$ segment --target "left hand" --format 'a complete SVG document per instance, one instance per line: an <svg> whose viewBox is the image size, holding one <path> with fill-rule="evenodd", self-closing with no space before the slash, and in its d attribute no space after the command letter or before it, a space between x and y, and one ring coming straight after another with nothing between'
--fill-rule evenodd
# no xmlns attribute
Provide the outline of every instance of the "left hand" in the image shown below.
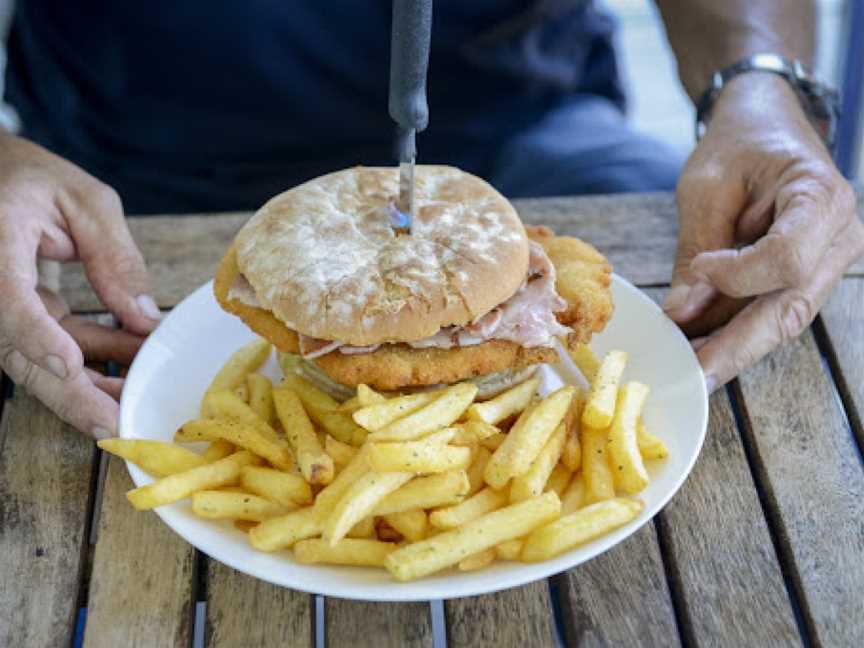
<svg viewBox="0 0 864 648"><path fill-rule="evenodd" d="M864 227L857 218L855 193L834 165L827 150L809 122L792 89L784 80L772 74L754 73L739 76L724 89L712 113L709 129L687 162L678 185L679 237L671 289L664 308L692 336L710 390L721 386L781 344L805 331L848 267L864 252Z"/></svg>

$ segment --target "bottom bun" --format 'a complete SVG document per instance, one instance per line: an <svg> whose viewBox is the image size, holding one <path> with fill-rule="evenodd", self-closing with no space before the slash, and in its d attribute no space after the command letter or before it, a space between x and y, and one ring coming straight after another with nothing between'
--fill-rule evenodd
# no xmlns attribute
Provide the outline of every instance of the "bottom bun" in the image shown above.
<svg viewBox="0 0 864 648"><path fill-rule="evenodd" d="M349 399L355 395L355 389L335 381L316 365L298 355L289 353L279 353L279 361L284 373L296 373L332 397L341 402ZM537 371L539 365L535 364L515 369L508 369L479 376L462 381L474 383L478 388L478 399L482 400L491 398L511 387L528 379ZM444 386L444 385L409 386L399 390L402 393L411 393L430 390Z"/></svg>

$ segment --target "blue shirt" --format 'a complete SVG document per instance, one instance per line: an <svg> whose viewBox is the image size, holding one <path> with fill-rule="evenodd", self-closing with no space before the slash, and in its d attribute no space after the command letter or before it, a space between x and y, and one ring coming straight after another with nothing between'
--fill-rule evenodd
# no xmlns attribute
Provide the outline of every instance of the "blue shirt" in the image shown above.
<svg viewBox="0 0 864 648"><path fill-rule="evenodd" d="M393 124L387 112L391 2L387 0L254 0L118 2L110 0L21 0L16 8L8 45L7 98L20 112L25 135L74 162L118 189L129 212L247 209L256 207L274 194L316 175L355 164L393 164ZM430 127L417 138L421 163L452 163L483 176L491 152L572 95L590 93L622 102L611 44L612 22L587 0L533 2L526 0L435 0L429 78Z"/></svg>

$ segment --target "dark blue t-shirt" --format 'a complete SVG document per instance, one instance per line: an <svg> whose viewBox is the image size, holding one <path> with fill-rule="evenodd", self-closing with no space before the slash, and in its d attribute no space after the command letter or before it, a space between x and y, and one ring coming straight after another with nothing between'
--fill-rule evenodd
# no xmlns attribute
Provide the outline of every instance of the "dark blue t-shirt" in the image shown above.
<svg viewBox="0 0 864 648"><path fill-rule="evenodd" d="M20 112L25 135L78 164L119 190L129 212L252 209L274 194L316 175L355 164L393 164L393 124L387 113L391 1L387 0L254 0L118 2L109 0L20 0L8 43L7 98ZM540 118L551 108L579 92L601 95L622 102L610 41L612 23L587 0L470 0L435 0L429 78L430 127L418 138L421 163L453 163L483 176L492 152L512 135Z"/></svg>

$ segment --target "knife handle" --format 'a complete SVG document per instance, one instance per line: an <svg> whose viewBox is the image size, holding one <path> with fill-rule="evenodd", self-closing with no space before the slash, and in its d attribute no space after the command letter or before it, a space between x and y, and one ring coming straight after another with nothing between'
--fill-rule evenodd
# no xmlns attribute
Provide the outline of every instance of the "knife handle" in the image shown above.
<svg viewBox="0 0 864 648"><path fill-rule="evenodd" d="M422 131L428 124L429 115L426 92L426 83L431 35L432 15L432 0L393 0L392 19L389 99L389 113L400 127L400 131Z"/></svg>

